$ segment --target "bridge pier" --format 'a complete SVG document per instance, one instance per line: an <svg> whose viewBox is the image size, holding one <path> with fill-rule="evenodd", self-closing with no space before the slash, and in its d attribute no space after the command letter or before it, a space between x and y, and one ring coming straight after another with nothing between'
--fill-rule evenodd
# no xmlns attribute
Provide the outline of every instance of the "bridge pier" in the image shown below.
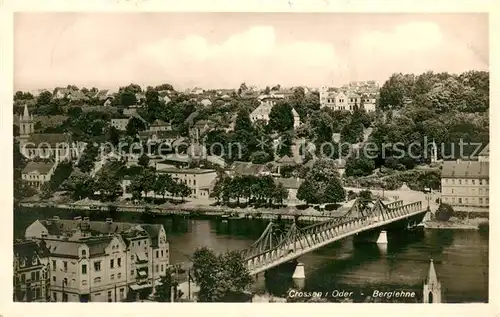
<svg viewBox="0 0 500 317"><path fill-rule="evenodd" d="M295 279L305 279L305 271L304 264L299 262L296 267L292 278Z"/></svg>
<svg viewBox="0 0 500 317"><path fill-rule="evenodd" d="M381 231L378 238L376 242L378 244L387 244L388 242L387 236L387 232L384 230L382 231Z"/></svg>

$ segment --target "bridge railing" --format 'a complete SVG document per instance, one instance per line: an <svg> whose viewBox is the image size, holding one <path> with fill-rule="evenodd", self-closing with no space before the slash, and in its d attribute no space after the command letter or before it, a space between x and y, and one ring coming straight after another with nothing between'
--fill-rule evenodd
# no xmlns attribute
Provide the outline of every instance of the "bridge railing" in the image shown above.
<svg viewBox="0 0 500 317"><path fill-rule="evenodd" d="M291 238L293 239L284 240L273 249L265 250L246 250L246 259L248 267L251 271L281 260L292 253L307 249L313 249L328 240L333 240L337 237L353 232L377 223L387 222L422 210L422 202L418 201L393 208L387 208L385 217L381 214L351 219L344 219L340 221L337 219L312 225L298 230L296 235Z"/></svg>

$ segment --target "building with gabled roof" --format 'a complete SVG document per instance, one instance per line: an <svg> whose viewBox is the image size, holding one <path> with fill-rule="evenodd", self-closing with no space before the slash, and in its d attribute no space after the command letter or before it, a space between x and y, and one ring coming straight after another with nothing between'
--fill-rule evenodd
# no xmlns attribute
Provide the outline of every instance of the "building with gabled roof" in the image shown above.
<svg viewBox="0 0 500 317"><path fill-rule="evenodd" d="M43 184L50 182L52 176L53 176L54 172L57 167L57 162L28 162L28 163L23 170L21 175L21 179L27 184L32 187L39 190Z"/></svg>
<svg viewBox="0 0 500 317"><path fill-rule="evenodd" d="M25 241L14 243L13 249L14 261L14 274L13 300L16 302L44 302L50 299L50 275L48 269L48 251L43 243L35 241Z"/></svg>

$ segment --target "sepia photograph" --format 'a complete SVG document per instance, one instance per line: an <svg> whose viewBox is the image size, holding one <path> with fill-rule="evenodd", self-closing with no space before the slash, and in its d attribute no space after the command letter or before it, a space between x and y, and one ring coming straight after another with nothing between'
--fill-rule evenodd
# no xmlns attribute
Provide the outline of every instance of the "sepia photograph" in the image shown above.
<svg viewBox="0 0 500 317"><path fill-rule="evenodd" d="M489 13L185 12L15 12L13 18L13 120L12 124L13 174L13 302L306 303L489 303L489 184L490 124Z"/></svg>

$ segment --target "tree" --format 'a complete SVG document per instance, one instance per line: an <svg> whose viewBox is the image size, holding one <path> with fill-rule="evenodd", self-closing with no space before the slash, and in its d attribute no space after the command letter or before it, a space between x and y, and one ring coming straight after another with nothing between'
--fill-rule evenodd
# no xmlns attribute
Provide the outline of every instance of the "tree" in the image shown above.
<svg viewBox="0 0 500 317"><path fill-rule="evenodd" d="M252 125L251 121L249 117L249 113L245 109L238 111L237 117L235 122L235 126L234 131L237 132L241 131L245 131L249 132L252 131Z"/></svg>
<svg viewBox="0 0 500 317"><path fill-rule="evenodd" d="M258 152L253 152L250 157L251 162L254 164L264 164L270 161L271 158L269 154L263 151L256 151Z"/></svg>
<svg viewBox="0 0 500 317"><path fill-rule="evenodd" d="M89 144L85 149L78 163L78 166L82 172L87 173L91 171L94 167L96 159L99 153L99 149L98 149L97 145Z"/></svg>
<svg viewBox="0 0 500 317"><path fill-rule="evenodd" d="M46 183L43 183L40 189L40 198L44 199L48 199L48 198L52 197L53 193L52 189L49 182L44 182Z"/></svg>
<svg viewBox="0 0 500 317"><path fill-rule="evenodd" d="M345 191L341 183L338 173L334 167L333 161L328 159L321 159L316 162L313 167L307 173L304 181L300 186L297 193L297 198L306 201L306 203L311 204L337 203L345 199Z"/></svg>
<svg viewBox="0 0 500 317"><path fill-rule="evenodd" d="M52 94L48 91L44 91L38 96L37 101L37 105L47 105L51 103L52 99Z"/></svg>
<svg viewBox="0 0 500 317"><path fill-rule="evenodd" d="M121 189L121 172L124 167L121 163L117 162L110 162L103 167L98 173L95 186L96 186L96 190L100 192L102 201L103 200L116 197L120 193Z"/></svg>
<svg viewBox="0 0 500 317"><path fill-rule="evenodd" d="M138 102L137 101L135 93L131 91L124 91L120 93L120 99L119 97L120 103L121 105L126 107L134 105Z"/></svg>
<svg viewBox="0 0 500 317"><path fill-rule="evenodd" d="M140 119L136 117L132 117L129 121L126 127L126 131L127 135L134 137L138 134L139 131L142 131L146 129L146 126L144 122Z"/></svg>
<svg viewBox="0 0 500 317"><path fill-rule="evenodd" d="M272 193L273 200L281 205L283 205L283 201L287 199L289 195L289 193L282 183L278 183L275 187Z"/></svg>
<svg viewBox="0 0 500 317"><path fill-rule="evenodd" d="M107 140L116 146L119 144L120 137L120 133L114 126L110 126L112 127L109 127L107 135Z"/></svg>
<svg viewBox="0 0 500 317"><path fill-rule="evenodd" d="M363 156L358 158L353 157L349 158L346 163L346 176L366 176L371 174L375 168L375 164L374 161Z"/></svg>
<svg viewBox="0 0 500 317"><path fill-rule="evenodd" d="M189 187L189 186L183 183L179 183L178 185L177 183L177 194L181 197L181 201L184 202L185 198L191 195L192 191Z"/></svg>
<svg viewBox="0 0 500 317"><path fill-rule="evenodd" d="M438 209L435 214L436 220L441 221L447 221L453 216L454 212L453 208L450 205L443 203L438 207Z"/></svg>
<svg viewBox="0 0 500 317"><path fill-rule="evenodd" d="M176 287L178 283L177 282L173 277L173 273L170 268L167 268L164 276L161 276L160 284L155 286L155 300L159 302L169 302L171 301L172 289Z"/></svg>
<svg viewBox="0 0 500 317"><path fill-rule="evenodd" d="M271 130L281 132L287 131L293 129L294 124L294 120L293 109L288 102L283 101L278 103L272 107L269 116L269 126Z"/></svg>
<svg viewBox="0 0 500 317"><path fill-rule="evenodd" d="M146 168L149 166L150 159L148 155L144 153L139 157L138 162L138 164L143 167Z"/></svg>
<svg viewBox="0 0 500 317"><path fill-rule="evenodd" d="M164 199L165 197L166 192L171 192L173 185L174 187L174 182L170 175L168 174L160 174L156 179L154 185L154 189L155 193L161 193Z"/></svg>
<svg viewBox="0 0 500 317"><path fill-rule="evenodd" d="M196 250L193 256L193 276L196 283L200 288L197 299L201 302L218 302L231 300L232 296L240 294L246 290L251 285L252 280L240 252L236 251L229 251L223 254L217 256L214 251L204 247Z"/></svg>
<svg viewBox="0 0 500 317"><path fill-rule="evenodd" d="M89 174L85 173L75 170L70 176L69 178L64 181L62 185L62 189L69 192L73 198L81 200L82 199L90 196L94 194L95 188L95 182Z"/></svg>
<svg viewBox="0 0 500 317"><path fill-rule="evenodd" d="M164 84L159 85L154 88L157 91L161 91L165 90L174 91L174 89L172 85L166 83Z"/></svg>

